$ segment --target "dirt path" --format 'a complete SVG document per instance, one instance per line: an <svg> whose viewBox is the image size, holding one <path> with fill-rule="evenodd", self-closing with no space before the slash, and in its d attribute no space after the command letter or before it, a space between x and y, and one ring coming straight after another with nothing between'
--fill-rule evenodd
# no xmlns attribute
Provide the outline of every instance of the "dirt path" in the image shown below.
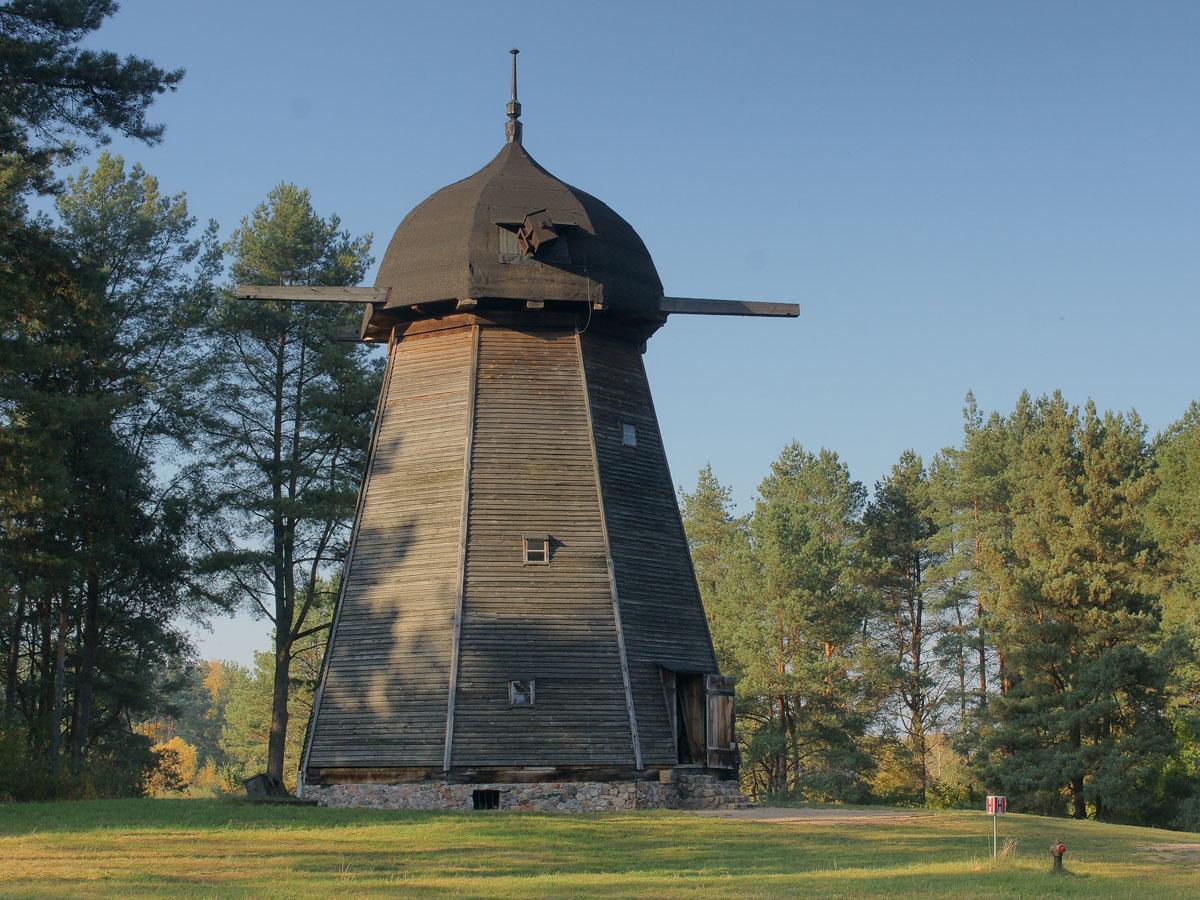
<svg viewBox="0 0 1200 900"><path fill-rule="evenodd" d="M764 822L834 824L863 824L880 820L902 820L928 816L928 812L917 810L878 809L864 808L819 808L754 806L746 809L730 810L705 810L694 813L700 816Z"/></svg>
<svg viewBox="0 0 1200 900"><path fill-rule="evenodd" d="M1200 843L1186 844L1149 845L1144 849L1164 861L1176 863L1200 864Z"/></svg>

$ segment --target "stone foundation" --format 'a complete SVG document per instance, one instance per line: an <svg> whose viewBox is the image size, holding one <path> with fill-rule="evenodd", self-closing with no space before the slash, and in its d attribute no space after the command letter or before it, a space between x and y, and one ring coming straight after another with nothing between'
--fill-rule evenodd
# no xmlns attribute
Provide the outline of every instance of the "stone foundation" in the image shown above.
<svg viewBox="0 0 1200 900"><path fill-rule="evenodd" d="M473 793L479 790L498 790L500 810L567 812L607 812L638 809L714 809L737 808L746 804L736 781L720 779L710 775L676 775L669 782L651 781L627 782L566 782L461 784L442 782L421 782L390 784L305 785L303 799L317 801L320 806L428 810L474 810Z"/></svg>

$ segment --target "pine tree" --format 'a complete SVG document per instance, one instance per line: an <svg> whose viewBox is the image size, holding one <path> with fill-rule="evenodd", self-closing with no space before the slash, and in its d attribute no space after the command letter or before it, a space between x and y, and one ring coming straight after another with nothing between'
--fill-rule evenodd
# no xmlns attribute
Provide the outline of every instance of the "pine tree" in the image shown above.
<svg viewBox="0 0 1200 900"><path fill-rule="evenodd" d="M57 765L64 724L70 718L76 759L103 732L110 743L122 741L123 713L149 702L144 675L180 646L170 624L183 515L175 503L155 507L146 457L113 425L127 399L108 396L92 370L106 366L105 345L129 336L106 293L107 274L69 241L73 233L54 226L47 217L28 215L29 194L59 190L52 170L92 144L107 142L110 130L154 144L163 131L145 118L153 98L178 84L183 72L162 70L145 59L78 47L117 7L111 0L17 0L0 5L0 319L6 324L0 339L0 615L5 621L4 721L24 724L32 746L48 752L51 767ZM81 630L91 634L89 660L103 658L108 697L104 711L79 709L93 679L86 674L68 709L68 676L74 676ZM117 561L106 589L82 574L81 564L107 540ZM96 596L123 604L101 649L95 643ZM109 748L130 760L138 754L114 746ZM122 222L113 222L114 238L120 239Z"/></svg>
<svg viewBox="0 0 1200 900"><path fill-rule="evenodd" d="M262 303L226 297L211 318L205 376L209 385L205 414L203 462L194 471L194 483L207 494L211 519L207 567L224 578L231 598L247 604L274 624L273 702L267 758L267 777L282 785L289 716L289 678L298 643L328 626L316 613L329 601L323 579L342 556L365 460L368 438L382 367L361 345L337 341L338 331L356 325L356 312L339 304ZM351 238L334 215L324 219L314 212L308 192L284 183L244 220L228 244L237 283L351 285L359 282L370 263L370 237Z"/></svg>
<svg viewBox="0 0 1200 900"><path fill-rule="evenodd" d="M980 604L972 582L972 544L969 519L963 515L970 507L963 502L960 474L953 450L935 456L930 466L928 482L929 512L933 527L928 543L930 558L925 570L925 585L933 613L940 619L940 629L933 648L939 667L949 672L951 687L947 695L948 704L957 706L956 725L961 729L970 720L986 690L986 661L981 665L978 654L981 624L978 620Z"/></svg>
<svg viewBox="0 0 1200 900"><path fill-rule="evenodd" d="M162 139L163 127L149 122L145 113L158 95L176 89L184 70L165 71L148 60L79 46L117 10L116 0L11 0L0 5L0 156L10 165L19 160L29 185L45 191L52 187L50 166L70 161L83 147L78 141L107 144L111 131L152 144Z"/></svg>
<svg viewBox="0 0 1200 900"><path fill-rule="evenodd" d="M1011 537L1002 556L989 562L989 576L998 589L992 625L1006 650L1007 692L993 700L994 730L985 735L986 777L1034 807L1054 811L1065 790L1073 817L1084 818L1090 806L1100 818L1137 818L1145 813L1149 790L1172 747L1163 717L1164 673L1157 655L1160 611L1149 580L1155 552L1141 525L1147 499L1145 430L1135 415L1100 414L1090 402L1083 416L1057 393L1032 403L1023 397L1010 420Z"/></svg>
<svg viewBox="0 0 1200 900"><path fill-rule="evenodd" d="M1156 439L1154 449L1155 470L1151 485L1153 493L1147 506L1147 524L1161 552L1155 587L1163 603L1164 652L1171 662L1167 685L1168 712L1180 750L1169 768L1165 792L1167 802L1175 806L1174 826L1193 831L1200 827L1200 677L1200 403L1193 401L1185 415Z"/></svg>
<svg viewBox="0 0 1200 900"><path fill-rule="evenodd" d="M903 453L887 479L876 485L875 497L864 515L866 551L874 561L873 585L879 596L878 616L875 625L875 638L892 671L890 692L896 717L904 733L906 755L910 759L915 785L915 800L924 804L929 783L928 756L932 734L940 724L944 692L933 651L940 630L926 583L928 572L938 561L930 542L937 530L933 520L928 478L921 458L911 450Z"/></svg>
<svg viewBox="0 0 1200 900"><path fill-rule="evenodd" d="M178 616L200 614L210 599L189 575L188 541L192 520L187 496L156 473L157 454L186 433L188 384L179 361L187 358L186 336L207 300L218 257L210 237L195 238L184 197L160 197L156 182L137 167L127 172L121 159L102 156L95 169L70 180L57 202L62 228L44 222L9 232L13 273L3 297L9 326L0 342L0 388L7 416L0 434L7 466L0 476L4 515L0 528L0 555L13 610L6 636L5 715L26 725L32 742L56 767L67 736L72 762L81 769L89 753L129 737L123 722L153 705L154 671L174 660L187 645L178 629ZM36 648L21 668L20 643Z"/></svg>
<svg viewBox="0 0 1200 900"><path fill-rule="evenodd" d="M707 463L699 472L695 492L681 494L681 511L697 580L722 672L737 676L736 638L738 611L746 586L739 580L744 573L745 552L748 548L747 517L738 517L735 512L730 488L720 483Z"/></svg>
<svg viewBox="0 0 1200 900"><path fill-rule="evenodd" d="M871 717L870 690L861 677L861 633L866 597L858 585L859 519L865 491L835 454L824 450L814 455L795 444L787 445L762 484L750 523L750 543L735 544L729 568L735 575L737 598L724 604L729 621L718 629L727 633L739 676L739 701L750 726L744 760L760 793L795 793L815 799L853 799L863 795L863 775L870 767L859 743Z"/></svg>

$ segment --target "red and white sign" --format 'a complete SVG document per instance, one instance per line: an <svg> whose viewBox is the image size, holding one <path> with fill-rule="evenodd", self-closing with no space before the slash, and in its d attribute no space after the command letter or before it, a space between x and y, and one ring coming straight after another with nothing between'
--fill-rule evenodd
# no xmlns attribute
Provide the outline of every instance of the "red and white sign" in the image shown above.
<svg viewBox="0 0 1200 900"><path fill-rule="evenodd" d="M985 810L988 815L996 816L1007 813L1007 800L1006 796L990 795L986 799L986 803Z"/></svg>

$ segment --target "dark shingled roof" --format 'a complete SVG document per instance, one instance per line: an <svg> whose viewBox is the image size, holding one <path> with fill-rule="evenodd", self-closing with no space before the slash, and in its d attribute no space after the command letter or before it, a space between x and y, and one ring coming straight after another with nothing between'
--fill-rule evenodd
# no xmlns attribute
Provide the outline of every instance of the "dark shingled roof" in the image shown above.
<svg viewBox="0 0 1200 900"><path fill-rule="evenodd" d="M600 200L557 179L534 160L519 142L510 142L480 171L433 194L409 213L398 227L383 258L376 286L391 289L388 308L445 300L498 298L524 300L572 300L602 302L605 308L655 315L664 291L648 250L632 227ZM528 214L545 210L567 248L529 258L501 253L502 230L515 230Z"/></svg>

